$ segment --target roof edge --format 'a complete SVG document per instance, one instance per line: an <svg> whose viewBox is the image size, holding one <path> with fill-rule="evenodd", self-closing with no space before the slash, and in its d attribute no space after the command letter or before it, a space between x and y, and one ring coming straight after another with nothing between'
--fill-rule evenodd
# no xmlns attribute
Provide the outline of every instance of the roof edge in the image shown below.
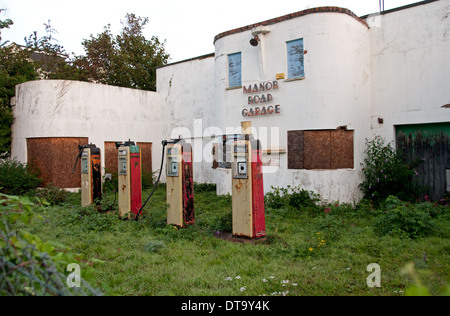
<svg viewBox="0 0 450 316"><path fill-rule="evenodd" d="M370 17L372 16L379 15L383 15L399 11L403 10L422 5L428 4L433 2L440 1L438 0L423 0L425 1L421 1L413 3L398 7L386 10L380 12L376 12L371 14L364 15L360 17L361 19L365 20Z"/></svg>
<svg viewBox="0 0 450 316"><path fill-rule="evenodd" d="M202 60L208 58L215 57L215 53L211 53L207 54L191 58L174 62L173 63L169 63L165 65L159 66L155 69L163 68L165 67L174 65L186 62L197 60Z"/></svg>
<svg viewBox="0 0 450 316"><path fill-rule="evenodd" d="M369 27L365 20L362 19L352 12L351 10L344 8L333 6L324 6L320 7L312 8L296 12L275 18L257 23L238 28L221 33L215 36L214 43L218 40L226 36L236 34L247 31L259 26L264 26L271 25L288 20L299 17L315 13L340 13L349 15L362 24L366 27L369 28Z"/></svg>

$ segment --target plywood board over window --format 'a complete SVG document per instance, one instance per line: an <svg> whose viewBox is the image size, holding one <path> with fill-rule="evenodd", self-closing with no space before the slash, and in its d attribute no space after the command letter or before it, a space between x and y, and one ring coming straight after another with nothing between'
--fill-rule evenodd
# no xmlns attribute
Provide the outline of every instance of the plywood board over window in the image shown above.
<svg viewBox="0 0 450 316"><path fill-rule="evenodd" d="M105 172L110 173L117 172L118 166L118 151L115 145L117 143L113 141L108 141L104 143L105 147ZM148 173L152 173L152 143L148 142L137 142L136 144L139 146L141 154L141 160L142 172Z"/></svg>
<svg viewBox="0 0 450 316"><path fill-rule="evenodd" d="M152 143L146 142L137 142L137 144L140 148L141 152L141 158L142 172L151 173L152 173Z"/></svg>
<svg viewBox="0 0 450 316"><path fill-rule="evenodd" d="M75 173L72 174L74 164L79 152L78 145L84 145L88 144L88 138L82 137L51 137L47 138L27 138L27 158L28 164L38 169L40 176L44 181L42 185L52 184L60 188L76 188L81 186L80 164L78 163Z"/></svg>
<svg viewBox="0 0 450 316"><path fill-rule="evenodd" d="M353 140L354 132L341 128L334 130L306 130L288 131L288 169L331 169L354 168L354 155Z"/></svg>

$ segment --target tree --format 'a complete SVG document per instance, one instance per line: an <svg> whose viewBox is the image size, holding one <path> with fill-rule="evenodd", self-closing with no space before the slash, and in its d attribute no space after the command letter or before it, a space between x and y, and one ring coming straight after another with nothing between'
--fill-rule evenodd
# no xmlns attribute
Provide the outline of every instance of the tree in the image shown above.
<svg viewBox="0 0 450 316"><path fill-rule="evenodd" d="M0 158L9 154L11 147L11 127L13 116L10 100L15 95L15 86L26 81L41 79L61 79L86 81L139 89L156 91L156 68L168 63L169 55L165 50L164 43L159 41L158 37L154 36L149 40L143 35L143 31L149 20L132 14L126 14L126 19L122 22L123 28L119 35L113 37L109 25L105 27L103 32L82 42L85 49L86 56L76 56L71 59L64 48L54 36L57 32L51 25L50 19L44 26L46 34L40 38L35 30L30 36L25 37L25 47L17 45L7 45L1 42L1 30L14 24L11 20L0 21Z"/></svg>
<svg viewBox="0 0 450 316"><path fill-rule="evenodd" d="M15 45L6 46L7 42L1 42L1 29L8 28L13 25L13 21L9 19L4 21L0 21L0 158L8 156L11 148L11 125L13 121L13 115L10 100L15 94L15 85L31 80L37 79L37 75L35 65L30 59L30 52L27 50L17 50Z"/></svg>
<svg viewBox="0 0 450 316"><path fill-rule="evenodd" d="M9 28L9 26L13 24L13 21L9 19L2 21L0 19L0 48L4 46L9 42L7 41L2 43L1 30L1 29L8 28ZM2 9L0 9L0 12L4 10Z"/></svg>
<svg viewBox="0 0 450 316"><path fill-rule="evenodd" d="M150 40L146 39L143 33L144 28L148 22L148 18L137 17L135 14L127 14L125 21L122 21L123 28L120 34L114 37L111 32L110 25L106 26L103 32L94 37L92 34L89 39L83 41L83 45L87 56L78 57L74 64L82 70L88 76L88 80L105 84L154 91L156 90L156 68L163 65L167 64L170 55L165 51L164 42L161 42L156 36L152 36Z"/></svg>
<svg viewBox="0 0 450 316"><path fill-rule="evenodd" d="M55 79L78 80L83 80L80 69L76 67L73 61L69 59L69 55L63 47L53 35L59 33L51 25L51 20L48 20L48 23L44 23L46 35L38 38L37 31L35 31L29 36L24 39L27 48L33 52L31 58L37 62L41 79Z"/></svg>

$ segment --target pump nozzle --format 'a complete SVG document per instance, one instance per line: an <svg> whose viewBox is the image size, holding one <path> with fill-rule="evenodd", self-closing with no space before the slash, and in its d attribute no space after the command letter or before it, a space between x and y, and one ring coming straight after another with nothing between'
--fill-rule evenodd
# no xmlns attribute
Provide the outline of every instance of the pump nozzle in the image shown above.
<svg viewBox="0 0 450 316"><path fill-rule="evenodd" d="M159 173L156 183L155 181L155 185L152 191L145 202L143 204L139 210L135 218L137 221L143 209L154 193L159 183L163 168L164 164L165 147L166 147L168 143L174 143L166 140L164 140L161 142L163 147L162 150L161 164Z"/></svg>
<svg viewBox="0 0 450 316"><path fill-rule="evenodd" d="M76 159L72 173L73 175L75 172L76 166L78 161L82 154L84 149L88 147L88 145L83 145L85 146L79 145L78 144L79 152L79 153Z"/></svg>

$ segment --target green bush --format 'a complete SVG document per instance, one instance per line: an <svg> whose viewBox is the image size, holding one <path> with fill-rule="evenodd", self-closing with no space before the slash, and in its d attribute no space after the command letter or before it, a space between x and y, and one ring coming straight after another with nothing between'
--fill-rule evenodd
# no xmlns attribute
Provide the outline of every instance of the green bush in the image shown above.
<svg viewBox="0 0 450 316"><path fill-rule="evenodd" d="M0 271L0 296L36 296L51 295L55 296L90 295L101 295L100 291L91 287L87 281L93 276L93 269L84 267L80 287L69 288L66 284L66 277L64 273L69 264L73 263L80 264L84 255L72 253L69 248L58 242L50 241L45 242L35 235L20 229L18 227L27 227L37 215L37 210L44 205L37 199L36 203L25 197L0 195ZM90 259L89 263L100 262L96 259Z"/></svg>
<svg viewBox="0 0 450 316"><path fill-rule="evenodd" d="M85 232L92 231L116 231L118 228L118 223L121 221L117 211L113 211L105 213L100 211L97 206L92 205L84 207L78 208L74 208L67 211L63 219L63 223L69 227L73 226L80 228Z"/></svg>
<svg viewBox="0 0 450 316"><path fill-rule="evenodd" d="M150 172L142 171L142 176L141 174L142 182L142 190L145 190L153 188L154 182L153 176L158 172Z"/></svg>
<svg viewBox="0 0 450 316"><path fill-rule="evenodd" d="M300 186L292 188L288 184L287 188L273 187L272 185L272 191L268 192L265 196L265 205L270 208L276 209L290 207L297 209L307 207L316 207L319 200L320 202L319 196L313 192L301 189Z"/></svg>
<svg viewBox="0 0 450 316"><path fill-rule="evenodd" d="M439 229L431 215L434 211L430 203L429 207L418 204L417 205L400 201L399 199L394 196L389 196L385 201L384 205L386 209L385 213L379 216L376 222L376 227L380 235L397 235L402 238L409 238L413 239L433 234Z"/></svg>
<svg viewBox="0 0 450 316"><path fill-rule="evenodd" d="M46 201L51 205L60 205L67 201L68 198L71 193L52 184L48 184L47 187L41 189L36 192L35 195L36 196Z"/></svg>
<svg viewBox="0 0 450 316"><path fill-rule="evenodd" d="M30 192L36 189L43 181L38 177L38 173L34 168L34 170L27 165L16 160L12 159L8 159L0 162L0 192L5 194L14 195L22 195Z"/></svg>
<svg viewBox="0 0 450 316"><path fill-rule="evenodd" d="M376 206L382 202L390 195L394 195L398 197L402 200L416 200L419 196L418 186L415 182L416 173L414 169L415 164L411 165L405 163L401 152L397 151L380 136L376 136L373 140L366 140L366 148L365 152L367 156L364 160L363 169L364 181L359 185L364 194L364 198L372 200Z"/></svg>
<svg viewBox="0 0 450 316"><path fill-rule="evenodd" d="M103 187L103 189L105 193L110 192L118 192L118 171L115 170L105 169L105 175ZM107 173L108 175L107 177L106 175Z"/></svg>

